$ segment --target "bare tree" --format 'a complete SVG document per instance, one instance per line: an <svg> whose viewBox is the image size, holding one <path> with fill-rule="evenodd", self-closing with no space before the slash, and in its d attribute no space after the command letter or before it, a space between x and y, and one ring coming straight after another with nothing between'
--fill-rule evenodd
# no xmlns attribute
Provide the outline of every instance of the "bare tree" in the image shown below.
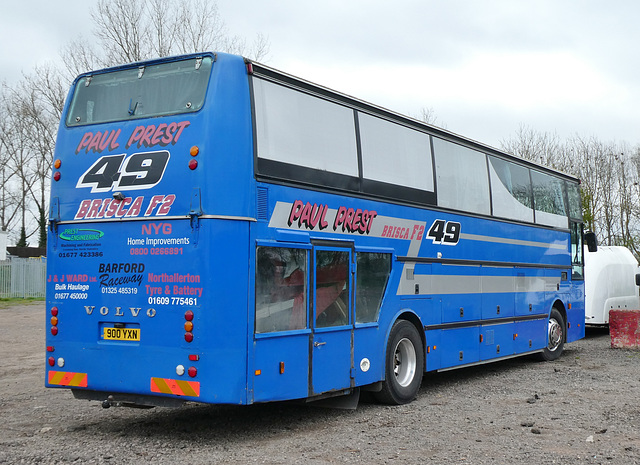
<svg viewBox="0 0 640 465"><path fill-rule="evenodd" d="M182 0L179 11L179 16L174 20L182 27L177 27L176 42L177 51L181 53L191 53L206 50L212 47L219 47L221 51L241 52L229 46L235 42L236 38L229 36L226 26L219 14L217 4L208 2L204 0Z"/></svg>
<svg viewBox="0 0 640 465"><path fill-rule="evenodd" d="M608 147L601 143L600 146L602 151L598 154L601 161L600 172L601 184L607 188L601 189L600 195L602 199L602 203L600 207L601 214L600 219L602 234L602 239L606 241L606 245L615 245L615 240L616 232L618 232L618 218L620 214L618 206L620 201L620 192L617 174L617 165L619 161L617 155Z"/></svg>
<svg viewBox="0 0 640 465"><path fill-rule="evenodd" d="M586 227L596 233L602 245L622 245L631 249L638 257L640 254L640 147L632 148L629 144L616 142L604 143L594 136L586 138L576 135L561 143L556 135L538 132L522 126L514 138L502 143L503 149L514 154L562 170L581 179L581 193L583 204L583 217Z"/></svg>
<svg viewBox="0 0 640 465"><path fill-rule="evenodd" d="M1 85L0 93L0 229L10 231L11 239L26 245L26 240L38 232L38 244L44 246L46 239L46 213L48 209L48 194L56 131L62 114L68 83L79 74L94 69L157 57L210 50L237 53L256 59L264 58L269 50L268 39L258 34L250 47L244 38L231 35L220 15L215 1L197 0L99 0L92 11L91 16L95 26L91 41L81 37L67 44L61 54L66 69L59 70L50 65L40 65L15 86Z"/></svg>
<svg viewBox="0 0 640 465"><path fill-rule="evenodd" d="M556 133L539 132L528 127L521 125L514 138L501 141L500 144L503 150L514 155L540 164L558 169L565 168L562 145Z"/></svg>
<svg viewBox="0 0 640 465"><path fill-rule="evenodd" d="M630 177L627 184L630 192L629 207L631 218L629 222L629 238L627 247L632 250L636 257L640 257L640 168L640 145L634 148L629 150L629 171Z"/></svg>
<svg viewBox="0 0 640 465"><path fill-rule="evenodd" d="M170 55L175 43L179 28L179 23L175 20L168 20L166 12L171 8L170 0L151 0L149 3L149 18L151 31L154 35L152 42L152 51L157 57L162 57Z"/></svg>
<svg viewBox="0 0 640 465"><path fill-rule="evenodd" d="M575 136L563 143L556 134L542 133L521 125L515 137L500 144L504 150L517 156L572 174L580 179L583 204L583 215L587 228L596 233L602 242L607 245L628 245L633 243L633 228L639 227L637 214L632 209L634 203L633 183L629 182L632 166L626 154L630 151L615 143L605 144L594 137L586 138Z"/></svg>
<svg viewBox="0 0 640 465"><path fill-rule="evenodd" d="M95 25L94 34L100 41L106 62L112 64L128 63L142 60L148 51L144 49L149 35L149 21L144 21L146 12L147 2L135 0L99 0L96 9L90 14Z"/></svg>
<svg viewBox="0 0 640 465"><path fill-rule="evenodd" d="M33 89L37 97L38 103L38 108L45 114L39 118L47 118L50 123L57 125L60 119L62 114L66 96L68 90L67 85L63 83L63 78L59 70L50 64L45 64L36 67L33 73L24 75L25 87Z"/></svg>
<svg viewBox="0 0 640 465"><path fill-rule="evenodd" d="M10 115L4 108L6 83L0 89L0 231L10 231L14 229L16 220L20 211L19 206L19 201L20 197L18 192L16 180L17 178L15 169L9 153L9 147L2 142L9 137L11 133L11 124Z"/></svg>
<svg viewBox="0 0 640 465"><path fill-rule="evenodd" d="M91 15L95 24L94 35L99 45L97 49L90 46L88 41L81 39L71 42L63 49L62 54L70 76L75 76L83 72L100 67L106 67L158 57L199 52L210 50L240 54L256 60L266 57L269 50L268 40L259 33L249 47L245 38L230 34L226 25L219 13L217 3L205 0L180 0L176 2L168 0L99 0Z"/></svg>
<svg viewBox="0 0 640 465"><path fill-rule="evenodd" d="M431 107L423 107L421 110L421 115L417 118L426 123L434 125L435 125L437 120L436 113L435 115L435 110Z"/></svg>
<svg viewBox="0 0 640 465"><path fill-rule="evenodd" d="M2 96L0 100L2 119L0 123L0 150L5 154L2 172L3 183L1 212L3 228L8 227L12 218L20 217L20 233L22 240L18 240L19 245L26 245L26 239L38 232L38 245L43 248L46 244L46 215L50 177L57 127L62 110L64 91L59 79L50 67L44 66L36 69L35 73L23 76L23 80L12 87L5 84L2 89ZM7 205L7 201L14 203L18 206L14 211L11 205Z"/></svg>
<svg viewBox="0 0 640 465"><path fill-rule="evenodd" d="M67 43L62 49L60 53L65 69L64 75L65 81L71 83L75 77L82 73L103 67L103 62L99 56L97 50L91 46L91 42L81 35L78 38Z"/></svg>
<svg viewBox="0 0 640 465"><path fill-rule="evenodd" d="M438 119L435 110L431 107L422 107L419 114L408 113L410 117L421 121L432 126L436 126L441 128L446 129L446 125L442 122L438 122Z"/></svg>
<svg viewBox="0 0 640 465"><path fill-rule="evenodd" d="M0 104L0 111L5 114L0 129L0 142L7 156L16 195L12 196L17 201L18 217L20 224L20 237L17 246L26 246L26 239L34 233L35 229L27 234L27 225L29 221L26 214L30 211L28 203L28 194L34 182L33 170L30 161L29 138L31 137L29 125L25 115L26 111L15 89L3 84L2 100Z"/></svg>
<svg viewBox="0 0 640 465"><path fill-rule="evenodd" d="M38 247L46 247L46 215L48 203L48 195L58 122L61 116L65 93L59 80L49 73L47 68L40 68L40 71L25 77L18 89L24 118L31 129L32 137L26 141L32 155L30 160L34 181L29 191L32 200L35 204L38 212L37 221L39 231L38 240Z"/></svg>
<svg viewBox="0 0 640 465"><path fill-rule="evenodd" d="M567 141L566 148L567 158L572 161L573 169L569 171L581 180L581 187L583 202L583 215L588 229L599 235L601 210L604 200L602 196L602 188L603 178L602 173L603 167L606 163L605 154L601 144L595 138L587 139L576 136Z"/></svg>

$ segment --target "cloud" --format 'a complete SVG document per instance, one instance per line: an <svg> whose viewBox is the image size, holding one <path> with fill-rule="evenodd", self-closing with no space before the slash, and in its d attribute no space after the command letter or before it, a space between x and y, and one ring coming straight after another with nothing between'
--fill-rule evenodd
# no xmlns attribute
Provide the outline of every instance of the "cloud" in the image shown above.
<svg viewBox="0 0 640 465"><path fill-rule="evenodd" d="M640 117L634 105L640 95L638 47L640 32L636 23L640 13L640 1L620 0L605 5L599 0L538 0L529 3L510 0L351 0L324 0L312 3L297 0L257 1L217 0L230 34L244 36L250 41L258 33L263 33L272 41L268 65L402 113L418 114L423 107L431 108L450 129L492 143L514 132L521 122L543 131L578 132L637 142ZM21 70L30 71L37 64L56 58L62 45L81 34L89 38L92 26L89 12L95 3L82 0L68 0L62 9L57 2L34 0L11 5L0 18L0 42L11 45L0 50L0 79L19 78Z"/></svg>

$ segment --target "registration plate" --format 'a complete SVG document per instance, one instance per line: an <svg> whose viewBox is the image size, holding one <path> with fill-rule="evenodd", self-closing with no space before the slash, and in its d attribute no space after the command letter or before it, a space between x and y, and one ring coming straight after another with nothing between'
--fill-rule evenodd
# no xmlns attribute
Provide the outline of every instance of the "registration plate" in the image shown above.
<svg viewBox="0 0 640 465"><path fill-rule="evenodd" d="M105 327L103 334L103 339L107 340L130 341L140 341L140 328L125 328Z"/></svg>

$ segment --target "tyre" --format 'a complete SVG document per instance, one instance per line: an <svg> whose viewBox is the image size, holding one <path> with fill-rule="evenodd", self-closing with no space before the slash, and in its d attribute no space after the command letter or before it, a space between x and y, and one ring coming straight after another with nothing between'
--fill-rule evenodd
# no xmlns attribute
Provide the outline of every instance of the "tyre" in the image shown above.
<svg viewBox="0 0 640 465"><path fill-rule="evenodd" d="M540 358L545 361L549 361L554 360L560 357L563 351L565 336L565 331L566 325L563 317L560 311L554 307L551 312L548 322L547 345L540 355Z"/></svg>
<svg viewBox="0 0 640 465"><path fill-rule="evenodd" d="M424 351L421 337L414 325L405 320L399 320L392 326L387 346L385 365L385 378L381 391L373 394L379 402L395 405L410 403L416 396L421 384L424 368Z"/></svg>

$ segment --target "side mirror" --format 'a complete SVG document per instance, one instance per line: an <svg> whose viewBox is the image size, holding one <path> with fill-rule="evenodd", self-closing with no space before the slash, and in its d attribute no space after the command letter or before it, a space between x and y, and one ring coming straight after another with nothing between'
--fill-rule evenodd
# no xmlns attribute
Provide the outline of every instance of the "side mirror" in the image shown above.
<svg viewBox="0 0 640 465"><path fill-rule="evenodd" d="M597 250L597 239L595 233L591 232L588 232L584 234L584 240L588 248L589 252L596 252Z"/></svg>

